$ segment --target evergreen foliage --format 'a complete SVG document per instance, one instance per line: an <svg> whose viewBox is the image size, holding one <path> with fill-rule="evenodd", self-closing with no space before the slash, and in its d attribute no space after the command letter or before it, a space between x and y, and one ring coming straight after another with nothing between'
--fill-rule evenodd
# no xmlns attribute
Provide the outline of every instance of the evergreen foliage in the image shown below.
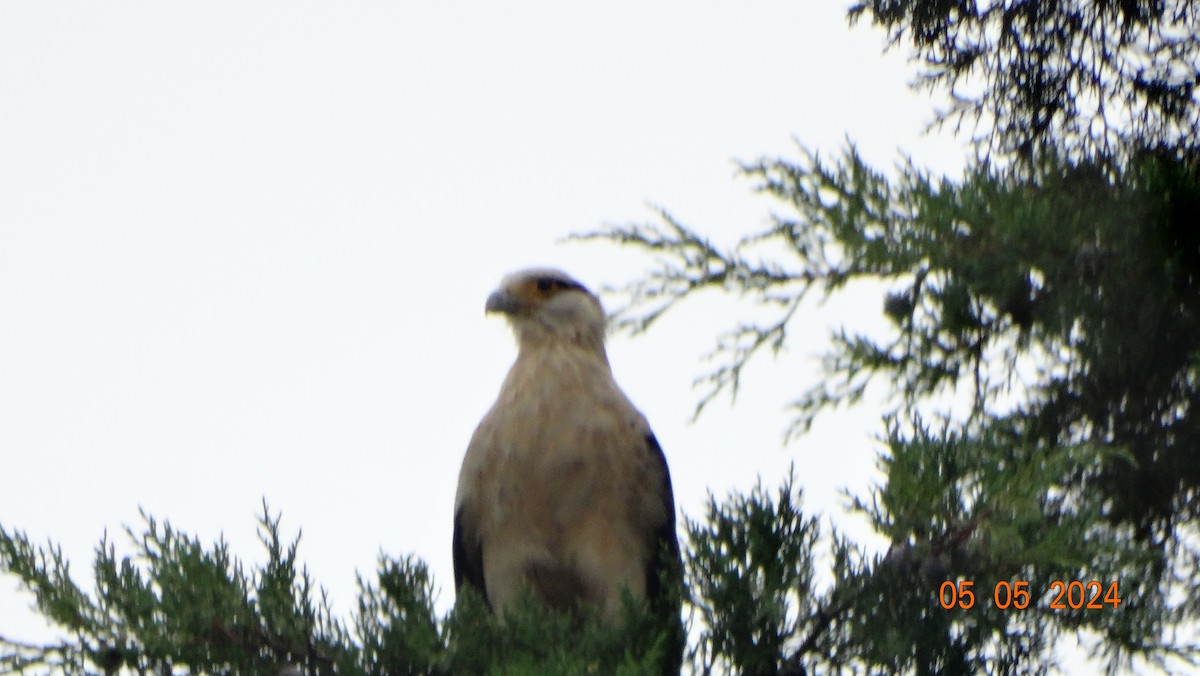
<svg viewBox="0 0 1200 676"><path fill-rule="evenodd" d="M144 532L127 531L136 553L118 558L116 546L103 540L96 553L94 594L78 587L57 547L34 547L24 534L0 529L0 568L17 576L34 594L39 610L70 637L56 645L22 645L0 637L0 668L5 672L271 674L504 674L657 673L670 637L656 635L651 616L631 602L624 627L608 627L594 617L572 618L542 608L531 600L504 622L496 621L478 596L467 593L447 617L438 617L434 607L435 585L425 565L412 557L396 560L380 555L376 581L359 580L358 606L348 624L335 616L304 570L297 568L298 537L286 546L280 538L279 517L272 518L265 504L259 528L268 560L253 571L230 555L224 542L206 546L145 514Z"/></svg>
<svg viewBox="0 0 1200 676"><path fill-rule="evenodd" d="M1190 145L1200 131L1197 97L1200 78L1200 5L1192 0L1021 0L869 0L853 5L848 13L852 23L865 17L888 34L890 45L911 45L923 67L916 82L917 88L947 95L947 105L937 119L958 131L969 131L979 143L980 158L1028 160L1040 150L1057 147L1073 160L1106 158L1135 147Z"/></svg>

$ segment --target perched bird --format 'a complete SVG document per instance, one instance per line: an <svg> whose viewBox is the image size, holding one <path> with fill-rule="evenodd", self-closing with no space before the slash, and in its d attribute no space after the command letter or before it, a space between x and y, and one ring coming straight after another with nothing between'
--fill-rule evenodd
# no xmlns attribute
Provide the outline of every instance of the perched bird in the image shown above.
<svg viewBox="0 0 1200 676"><path fill-rule="evenodd" d="M453 553L456 590L472 585L499 616L528 590L553 608L572 609L591 604L609 623L621 620L625 595L647 603L668 634L673 669L677 674L683 635L678 630L682 580L673 497L666 459L647 422L614 381L605 351L606 316L597 297L570 276L553 269L534 269L511 274L487 299L485 311L506 315L514 330L520 350L495 403L476 428L464 457L455 502Z"/></svg>

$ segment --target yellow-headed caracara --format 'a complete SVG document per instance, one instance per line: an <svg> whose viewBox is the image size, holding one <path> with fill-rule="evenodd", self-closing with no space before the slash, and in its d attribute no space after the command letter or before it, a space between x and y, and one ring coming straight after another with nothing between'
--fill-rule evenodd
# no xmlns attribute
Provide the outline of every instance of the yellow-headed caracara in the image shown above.
<svg viewBox="0 0 1200 676"><path fill-rule="evenodd" d="M680 561L671 484L665 457L647 422L614 381L604 348L606 317L597 297L569 276L557 270L535 269L509 275L487 300L486 311L507 315L520 346L517 358L502 385L497 401L478 425L465 454L458 485L454 520L453 551L456 589L472 585L499 616L528 589L551 607L568 609L590 604L610 623L621 619L624 595L647 602L667 632L669 670L677 673L683 636L679 633Z"/></svg>

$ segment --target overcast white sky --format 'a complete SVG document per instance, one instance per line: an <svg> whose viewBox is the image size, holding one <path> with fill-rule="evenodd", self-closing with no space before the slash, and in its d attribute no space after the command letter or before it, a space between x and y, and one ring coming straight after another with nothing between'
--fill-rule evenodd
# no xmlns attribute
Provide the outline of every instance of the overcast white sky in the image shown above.
<svg viewBox="0 0 1200 676"><path fill-rule="evenodd" d="M106 529L126 554L122 525L140 526L138 506L209 543L223 534L238 557L261 562L255 522L263 496L281 513L287 536L303 529L300 556L344 617L353 609L355 572L373 576L377 553L416 554L432 565L445 609L453 600L450 548L451 509L462 452L516 352L506 325L483 314L484 299L505 273L534 264L561 267L595 289L641 275L652 259L602 244L561 244L561 237L602 225L654 218L646 204L660 204L722 244L765 224L772 205L735 176L734 160L796 153L793 139L832 152L852 138L870 162L891 167L903 152L937 171L956 172L964 152L957 140L922 135L934 103L906 89L914 70L900 54L882 55L883 37L866 26L848 29L843 2L610 2L584 7L557 2L31 2L0 2L0 470L0 523L62 544L78 582L89 588L94 547ZM697 516L707 494L778 483L794 461L811 510L861 537L863 524L844 515L839 488L862 494L873 481L879 411L869 406L824 417L810 435L784 448L785 405L809 385L831 325L878 326L882 299L868 293L842 297L800 319L786 355L751 368L735 407L722 399L694 424L688 422L699 393L690 387L717 335L746 314L736 298L688 304L644 338L613 337L609 355L620 383L653 424L669 459L680 509ZM47 636L13 577L0 578L0 635L27 641Z"/></svg>

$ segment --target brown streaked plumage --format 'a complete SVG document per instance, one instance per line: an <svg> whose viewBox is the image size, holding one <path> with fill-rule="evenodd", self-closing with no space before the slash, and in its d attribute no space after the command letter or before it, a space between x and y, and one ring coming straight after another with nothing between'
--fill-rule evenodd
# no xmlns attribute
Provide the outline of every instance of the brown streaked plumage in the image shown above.
<svg viewBox="0 0 1200 676"><path fill-rule="evenodd" d="M664 623L674 648L682 649L682 636L678 631L681 570L670 479L664 455L646 421L613 380L604 347L606 318L598 299L574 279L557 270L537 269L511 274L487 300L486 311L506 314L516 334L519 352L494 404L477 427L464 457L456 498L453 544L456 590L467 584L478 590L496 614L501 614L528 588L550 606L567 609L590 603L610 622L621 619L624 593L647 602ZM680 656L674 649L665 668L677 672Z"/></svg>

